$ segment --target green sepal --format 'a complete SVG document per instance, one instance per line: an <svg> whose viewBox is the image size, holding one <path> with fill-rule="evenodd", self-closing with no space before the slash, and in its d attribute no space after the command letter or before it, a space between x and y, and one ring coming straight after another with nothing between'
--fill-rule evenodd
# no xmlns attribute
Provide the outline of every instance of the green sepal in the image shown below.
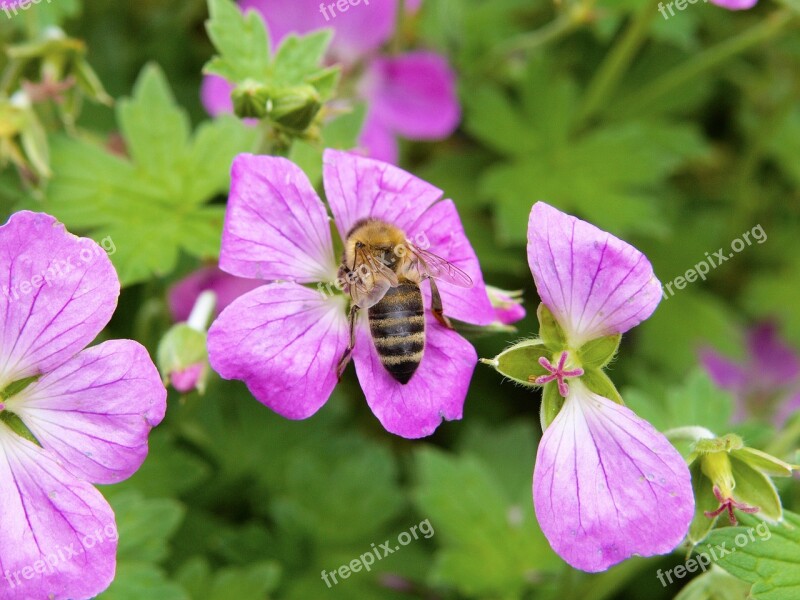
<svg viewBox="0 0 800 600"><path fill-rule="evenodd" d="M778 477L786 477L791 476L793 470L797 467L759 450L747 447L742 448L731 451L731 456L745 463L751 467L769 476Z"/></svg>
<svg viewBox="0 0 800 600"><path fill-rule="evenodd" d="M695 444L694 451L701 456L705 454L717 452L728 452L738 450L744 447L741 437L735 434L727 434L721 437L710 439L700 439Z"/></svg>
<svg viewBox="0 0 800 600"><path fill-rule="evenodd" d="M42 445L24 423L18 415L8 410L0 411L0 422L4 423L15 433L38 446L42 447Z"/></svg>
<svg viewBox="0 0 800 600"><path fill-rule="evenodd" d="M711 512L718 508L719 503L713 492L713 484L702 471L700 461L696 461L689 468L691 476L692 487L695 500L695 513L688 532L688 539L696 545L706 538L716 522L716 518L710 518L705 515L706 511Z"/></svg>
<svg viewBox="0 0 800 600"><path fill-rule="evenodd" d="M552 354L567 348L567 343L566 334L556 320L554 316L544 303L540 303L537 309L537 317L540 325L539 332L539 336L546 347L550 349Z"/></svg>
<svg viewBox="0 0 800 600"><path fill-rule="evenodd" d="M308 84L281 89L270 95L267 105L267 113L272 121L287 131L295 133L302 133L311 125L322 107L322 101L320 95L314 87Z"/></svg>
<svg viewBox="0 0 800 600"><path fill-rule="evenodd" d="M267 104L270 95L267 87L249 78L236 87L231 94L235 114L241 118L255 118L259 119L264 118L267 114Z"/></svg>
<svg viewBox="0 0 800 600"><path fill-rule="evenodd" d="M74 66L73 73L79 86L89 98L99 103L109 106L113 104L113 99L106 91L98 75L87 61L83 59L78 59Z"/></svg>
<svg viewBox="0 0 800 600"><path fill-rule="evenodd" d="M600 369L606 366L615 356L619 347L621 339L621 333L592 340L583 345L578 351L580 362L584 369L591 368L595 368Z"/></svg>
<svg viewBox="0 0 800 600"><path fill-rule="evenodd" d="M538 359L543 356L550 360L552 354L544 345L541 339L534 338L512 345L491 360L484 359L480 361L492 366L502 375L520 384L530 387L537 387L529 379L529 377L537 377L548 374L547 370L539 364Z"/></svg>
<svg viewBox="0 0 800 600"><path fill-rule="evenodd" d="M1 391L0 392L0 398L5 400L14 396L39 379L41 375L35 375L12 382Z"/></svg>
<svg viewBox="0 0 800 600"><path fill-rule="evenodd" d="M560 395L557 382L552 381L544 385L542 396L542 400L540 410L540 421L543 433L556 417L563 406L565 399Z"/></svg>
<svg viewBox="0 0 800 600"><path fill-rule="evenodd" d="M782 520L782 507L780 498L774 485L768 476L731 455L731 466L736 486L734 490L734 499L749 505L759 507L758 516L775 522Z"/></svg>
<svg viewBox="0 0 800 600"><path fill-rule="evenodd" d="M603 371L597 368L588 368L580 378L587 388L594 393L624 406L624 401L611 380Z"/></svg>

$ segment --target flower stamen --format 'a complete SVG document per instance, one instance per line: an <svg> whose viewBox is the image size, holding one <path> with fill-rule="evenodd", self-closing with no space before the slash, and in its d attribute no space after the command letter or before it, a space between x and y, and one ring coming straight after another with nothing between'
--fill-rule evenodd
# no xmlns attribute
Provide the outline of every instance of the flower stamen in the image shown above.
<svg viewBox="0 0 800 600"><path fill-rule="evenodd" d="M719 487L715 485L713 488L714 495L720 503L719 507L713 511L704 511L705 516L709 518L713 518L721 514L722 512L727 511L731 526L736 526L738 523L734 513L734 508L746 513L751 514L758 512L761 508L748 505L744 503L736 501L731 497L726 498L722 493Z"/></svg>
<svg viewBox="0 0 800 600"><path fill-rule="evenodd" d="M569 370L564 369L568 355L568 352L563 351L556 367L545 357L540 357L538 360L539 364L547 370L551 374L534 377L532 375L529 379L534 383L541 385L556 380L557 382L559 393L562 397L566 398L569 392L569 387L565 380L569 378L582 376L585 371L581 368L577 368Z"/></svg>

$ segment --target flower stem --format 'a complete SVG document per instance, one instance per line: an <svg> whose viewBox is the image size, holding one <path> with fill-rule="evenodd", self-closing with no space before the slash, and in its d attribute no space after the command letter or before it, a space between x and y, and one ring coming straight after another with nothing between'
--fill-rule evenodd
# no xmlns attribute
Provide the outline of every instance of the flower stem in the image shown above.
<svg viewBox="0 0 800 600"><path fill-rule="evenodd" d="M202 332L206 331L213 315L216 304L216 296L214 292L210 290L204 290L198 297L187 320L187 325L194 330Z"/></svg>
<svg viewBox="0 0 800 600"><path fill-rule="evenodd" d="M683 86L693 79L711 70L744 51L775 36L792 21L795 16L790 9L780 9L753 27L736 36L709 48L698 55L685 61L640 89L631 100L620 102L614 112L617 114L628 113L636 113L645 109L658 99Z"/></svg>
<svg viewBox="0 0 800 600"><path fill-rule="evenodd" d="M646 0L635 15L622 36L606 56L590 83L584 96L582 104L579 109L575 128L579 128L597 113L628 69L636 54L646 40L650 29L651 23L657 12L657 3L653 0Z"/></svg>
<svg viewBox="0 0 800 600"><path fill-rule="evenodd" d="M538 29L516 36L504 43L499 44L489 56L484 65L484 70L493 70L510 55L539 49L564 37L589 21L594 0L587 0L577 6L568 10Z"/></svg>

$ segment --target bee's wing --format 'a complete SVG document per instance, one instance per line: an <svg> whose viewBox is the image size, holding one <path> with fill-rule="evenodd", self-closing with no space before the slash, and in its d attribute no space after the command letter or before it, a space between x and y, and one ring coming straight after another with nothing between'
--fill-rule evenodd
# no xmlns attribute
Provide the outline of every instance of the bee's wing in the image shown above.
<svg viewBox="0 0 800 600"><path fill-rule="evenodd" d="M370 286L366 286L360 280L350 285L350 294L353 303L362 309L367 309L378 303L384 296L391 286L389 282L384 279L378 279Z"/></svg>
<svg viewBox="0 0 800 600"><path fill-rule="evenodd" d="M473 284L471 277L465 272L446 260L434 254L415 246L407 240L406 245L416 269L419 273L421 278L432 278L443 281L462 288L471 288Z"/></svg>
<svg viewBox="0 0 800 600"><path fill-rule="evenodd" d="M352 272L356 274L354 281L348 283L352 302L363 309L367 309L381 300L390 287L396 287L399 283L396 274L372 254L361 249L356 255L356 260Z"/></svg>

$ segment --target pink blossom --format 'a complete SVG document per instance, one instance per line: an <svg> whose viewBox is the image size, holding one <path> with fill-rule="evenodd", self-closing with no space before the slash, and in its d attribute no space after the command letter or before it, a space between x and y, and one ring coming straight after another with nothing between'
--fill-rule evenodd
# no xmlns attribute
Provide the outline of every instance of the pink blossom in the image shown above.
<svg viewBox="0 0 800 600"><path fill-rule="evenodd" d="M0 272L4 285L0 300L0 391L0 515L0 574L5 578L3 598L25 600L33 598L88 599L102 592L114 578L117 540L115 518L106 500L92 484L110 484L126 479L139 468L146 456L149 430L164 418L166 392L146 349L132 340L110 340L85 349L107 324L116 306L120 282L104 250L93 241L71 235L50 215L25 211L14 214L0 230ZM67 559L63 553L68 548L76 552ZM97 531L105 532L103 541L97 540ZM47 566L43 573L36 567L39 563Z"/></svg>
<svg viewBox="0 0 800 600"><path fill-rule="evenodd" d="M322 288L338 276L327 210L303 172L288 159L243 154L235 158L219 266L233 275L271 281L231 302L209 329L208 346L211 365L223 378L244 380L255 397L276 412L290 419L307 419L325 404L337 382L337 365L348 345L347 297ZM379 219L402 229L409 239L424 235L432 252L455 265L471 276L473 287L465 290L443 283L438 286L447 316L481 326L495 321L475 253L466 238L453 202L441 199L442 191L391 165L344 152L326 150L324 157L324 187L338 233L344 239L354 224L365 218ZM409 438L429 436L443 419L460 419L469 382L478 358L472 346L455 332L442 326L425 311L426 345L419 368L407 384L398 383L380 363L363 312L356 325L356 341L353 360L358 378L372 411L388 431ZM421 284L426 306L430 306L428 283Z"/></svg>

